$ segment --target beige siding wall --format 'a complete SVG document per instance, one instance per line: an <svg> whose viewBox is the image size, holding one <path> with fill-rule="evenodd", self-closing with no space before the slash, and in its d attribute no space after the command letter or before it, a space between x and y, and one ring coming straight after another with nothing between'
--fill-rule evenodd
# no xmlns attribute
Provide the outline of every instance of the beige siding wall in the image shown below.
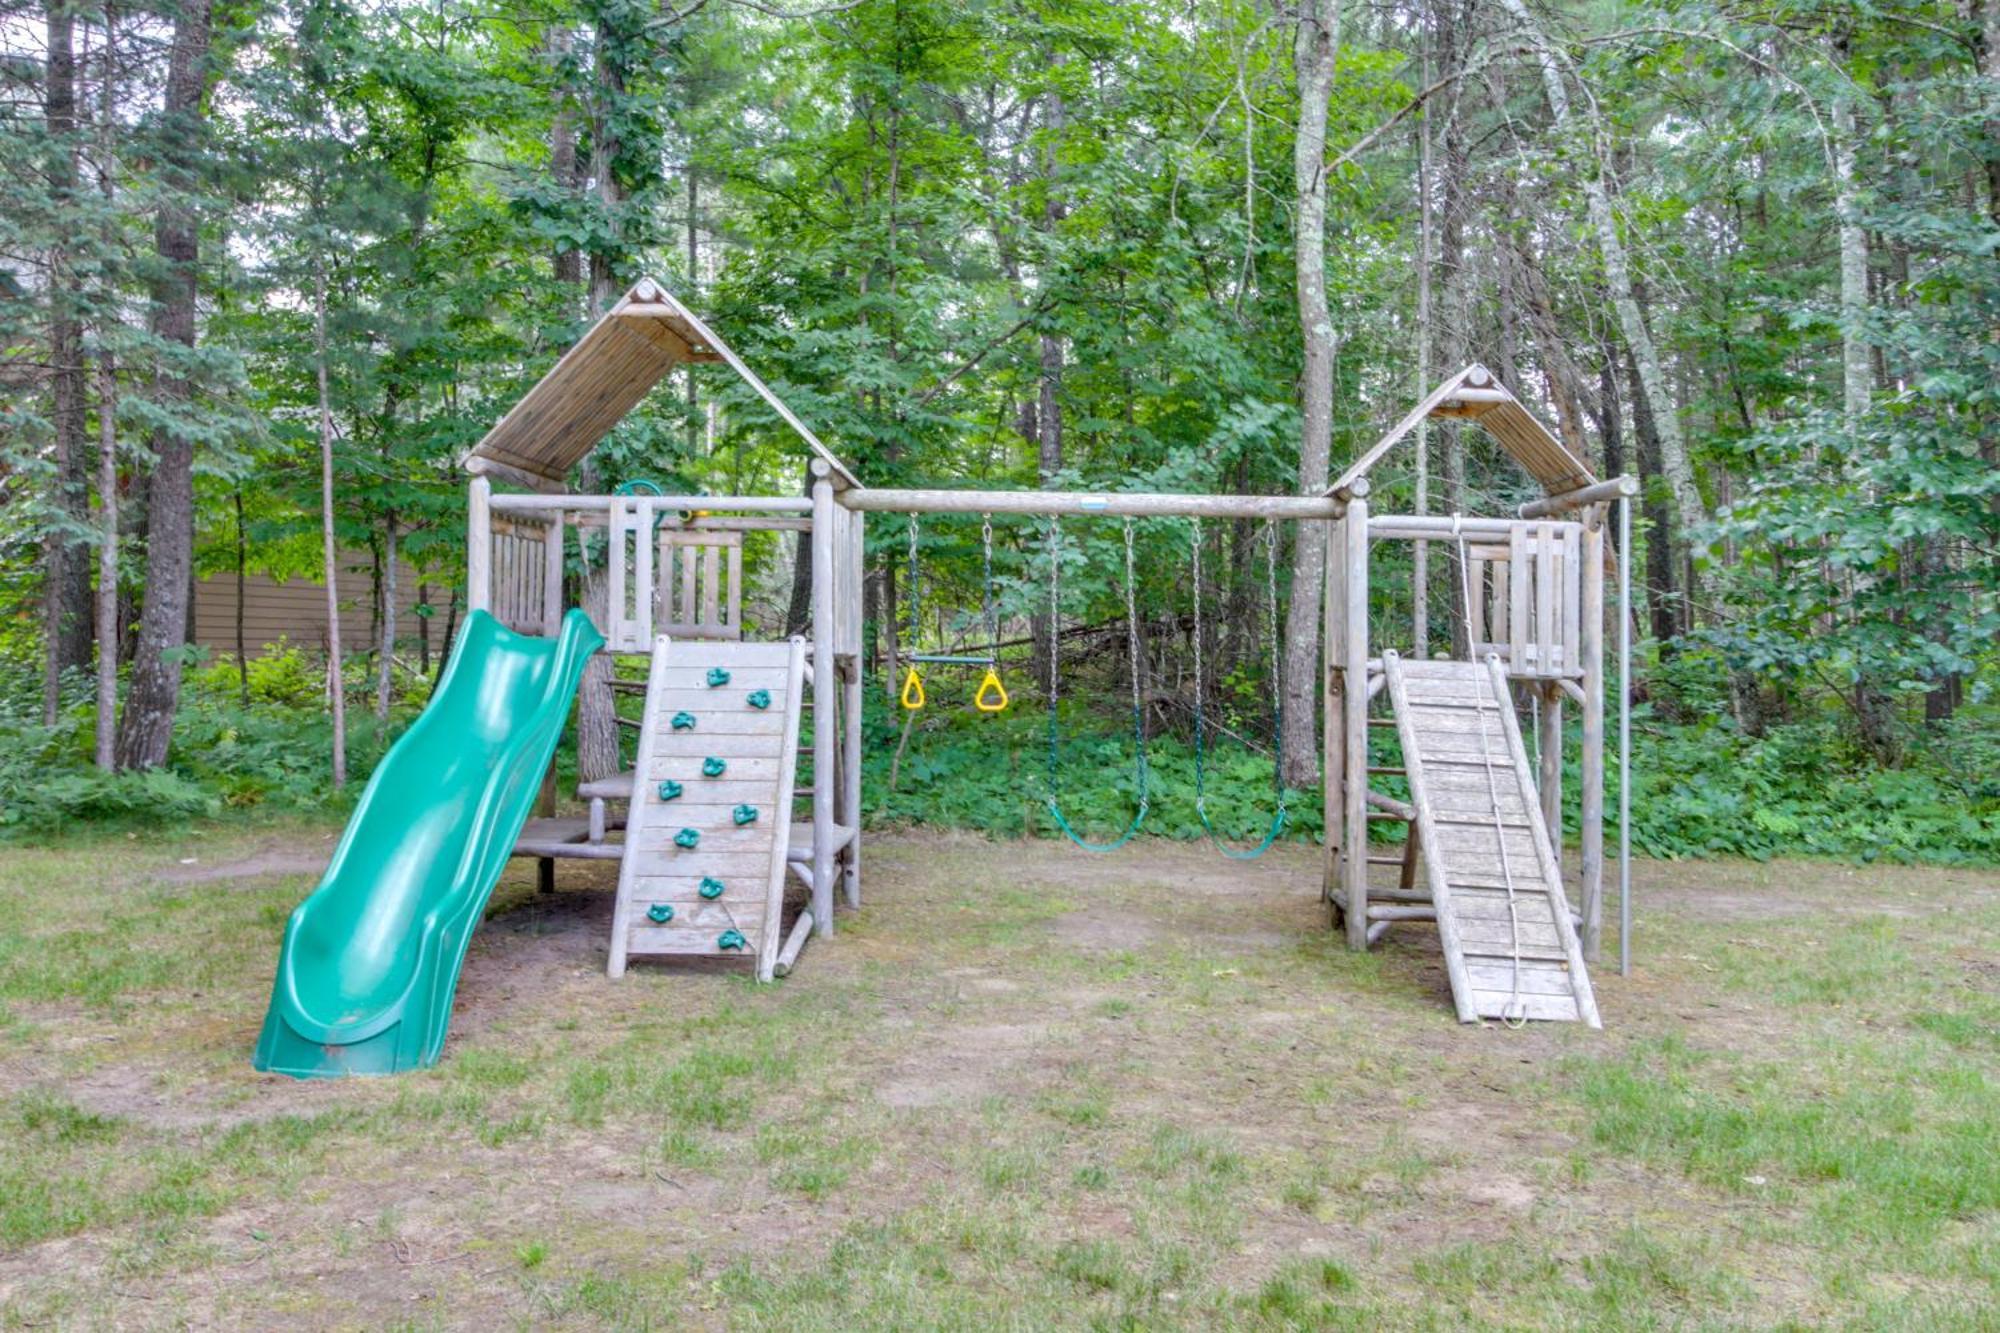
<svg viewBox="0 0 2000 1333"><path fill-rule="evenodd" d="M326 645L325 591L321 582L304 578L279 581L258 573L244 578L244 640L250 654L255 656L282 637L299 646L321 651ZM232 572L199 579L195 590L195 640L218 655L235 653L238 580ZM372 647L370 583L365 572L344 573L341 585L343 647L350 649ZM409 611L417 602L418 575L406 567L398 573L398 638L414 636L418 624ZM451 590L440 580L431 587L432 602L442 612ZM442 614L435 629L442 634Z"/></svg>

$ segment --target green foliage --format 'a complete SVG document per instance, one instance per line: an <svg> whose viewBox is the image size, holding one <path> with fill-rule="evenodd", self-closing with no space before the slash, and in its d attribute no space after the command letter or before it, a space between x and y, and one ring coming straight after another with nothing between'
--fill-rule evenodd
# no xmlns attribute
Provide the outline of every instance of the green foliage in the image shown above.
<svg viewBox="0 0 2000 1333"><path fill-rule="evenodd" d="M1829 712L1745 734L1727 712L1727 684L1714 657L1688 654L1662 674L1681 722L1668 722L1653 704L1635 708L1632 809L1634 850L1648 856L1806 856L1951 864L2000 864L2000 733L1991 707L1972 707L1892 768L1882 767ZM965 828L999 836L1055 836L1046 807L1044 715L1025 695L1006 714L990 717L947 703L924 710L888 785L903 720L900 709L877 704L865 722L864 773L867 817L878 824ZM1131 741L1114 712L1077 700L1065 704L1060 790L1063 813L1084 836L1108 838L1130 821L1137 795ZM1226 743L1207 756L1207 810L1219 836L1234 846L1252 845L1264 835L1274 808L1269 755ZM1193 750L1186 735L1156 734L1148 743L1151 835L1190 840L1204 836L1196 815ZM1285 841L1317 842L1323 829L1320 793L1288 791ZM1566 745L1565 823L1573 839L1580 820L1575 724ZM1371 731L1373 763L1399 763L1393 731ZM1399 779L1379 779L1384 792L1407 795ZM1606 804L1615 813L1615 765Z"/></svg>
<svg viewBox="0 0 2000 1333"><path fill-rule="evenodd" d="M87 823L140 827L180 824L234 810L336 810L353 795L394 738L411 721L428 692L428 682L408 681L386 729L363 710L351 709L348 751L351 789L336 795L330 787L331 722L322 702L325 670L295 647L251 663L252 703L240 702L241 682L234 662L222 661L189 673L168 766L148 772L101 774L91 764L92 709L82 697L63 711L53 729L33 719L33 698L0 695L0 838L45 838ZM368 665L354 661L348 673L348 690L357 695L367 688Z"/></svg>

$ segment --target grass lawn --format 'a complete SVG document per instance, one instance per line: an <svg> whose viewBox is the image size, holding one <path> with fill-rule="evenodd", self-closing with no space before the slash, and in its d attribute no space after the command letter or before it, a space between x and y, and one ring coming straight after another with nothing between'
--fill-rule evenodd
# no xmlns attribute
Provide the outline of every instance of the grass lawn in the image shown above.
<svg viewBox="0 0 2000 1333"><path fill-rule="evenodd" d="M615 867L564 866L559 894L537 897L529 863L514 864L470 953L446 1057L436 1070L387 1080L300 1084L250 1070L285 913L314 883L334 830L303 825L110 838L0 852L0 1313L11 1325L1144 1328L2000 1327L2000 877L1984 872L1798 864L1640 864L1636 976L1596 976L1607 1030L1463 1028L1453 1021L1433 932L1409 926L1369 956L1350 956L1325 929L1313 853L1292 847L1245 866L1197 848L1143 841L1116 857L936 836L871 837L863 850L868 905L771 988L726 973L640 964L618 984L602 976Z"/></svg>

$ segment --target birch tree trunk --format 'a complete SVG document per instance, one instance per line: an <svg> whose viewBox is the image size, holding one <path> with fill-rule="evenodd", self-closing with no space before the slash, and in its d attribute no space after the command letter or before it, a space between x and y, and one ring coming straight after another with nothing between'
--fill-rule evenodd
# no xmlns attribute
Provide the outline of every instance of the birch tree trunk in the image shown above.
<svg viewBox="0 0 2000 1333"><path fill-rule="evenodd" d="M1842 93L1834 102L1835 201L1838 224L1844 420L1849 431L1853 431L1870 409L1874 376L1871 351L1865 332L1868 303L1869 236L1862 223L1856 158L1857 126L1853 96ZM1840 40L1832 54L1837 64L1845 61L1845 39Z"/></svg>
<svg viewBox="0 0 2000 1333"><path fill-rule="evenodd" d="M1683 536L1706 515L1673 399L1669 392L1655 342L1634 293L1630 266L1611 204L1605 160L1597 144L1596 125L1580 127L1590 136L1595 169L1585 173L1582 181L1591 225L1597 239L1609 292L1622 335L1634 358L1639 384L1659 442L1661 472L1669 487L1675 533ZM1577 129L1565 84L1566 57L1551 43L1522 0L1498 0L1515 20L1534 49L1558 136L1567 137ZM1700 591L1691 581L1690 594Z"/></svg>
<svg viewBox="0 0 2000 1333"><path fill-rule="evenodd" d="M334 515L333 427L328 369L327 288L324 253L314 256L314 326L320 474L322 555L328 661L328 695L332 719L332 786L338 791L346 782L344 672L337 582L338 568Z"/></svg>
<svg viewBox="0 0 2000 1333"><path fill-rule="evenodd" d="M119 769L150 769L165 763L175 722L187 631L193 543L193 437L184 426L166 425L153 432L154 465L148 489L145 597L135 644L130 685L114 749ZM210 0L184 0L175 14L161 115L165 124L163 165L168 182L155 217L155 247L159 261L150 320L152 333L161 342L192 351L196 341L199 228L192 200L209 60ZM186 410L194 389L186 370L169 359L158 381L158 395L167 414Z"/></svg>
<svg viewBox="0 0 2000 1333"><path fill-rule="evenodd" d="M1325 260L1326 179L1325 156L1329 102L1339 44L1339 0L1304 0L1296 32L1293 57L1299 99L1294 152L1294 227L1296 290L1303 349L1301 391L1303 418L1297 481L1300 495L1319 495L1329 482L1333 376L1336 340L1326 293ZM1319 692L1321 602L1324 578L1325 524L1299 523L1294 548L1293 582L1286 626L1282 683L1283 721L1279 758L1281 779L1287 786L1306 787L1319 779L1316 696Z"/></svg>

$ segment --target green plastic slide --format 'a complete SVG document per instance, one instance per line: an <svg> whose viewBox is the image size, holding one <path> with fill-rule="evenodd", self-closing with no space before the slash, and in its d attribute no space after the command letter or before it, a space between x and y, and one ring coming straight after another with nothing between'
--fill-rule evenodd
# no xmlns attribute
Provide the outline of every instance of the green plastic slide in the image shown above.
<svg viewBox="0 0 2000 1333"><path fill-rule="evenodd" d="M581 610L571 610L554 640L515 634L482 610L467 618L431 703L376 768L317 889L294 910L286 926L270 1007L253 1058L257 1069L302 1077L392 1073L435 1064L445 1040L456 985L468 943L529 812L564 727L584 666L604 640Z"/></svg>

